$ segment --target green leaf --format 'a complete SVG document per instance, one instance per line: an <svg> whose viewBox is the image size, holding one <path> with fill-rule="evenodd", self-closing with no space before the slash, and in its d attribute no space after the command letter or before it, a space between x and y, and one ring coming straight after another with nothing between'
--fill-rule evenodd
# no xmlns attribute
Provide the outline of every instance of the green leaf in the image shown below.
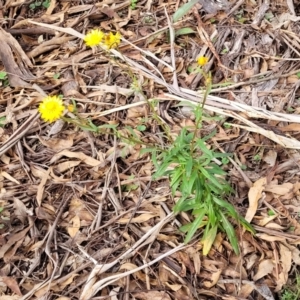
<svg viewBox="0 0 300 300"><path fill-rule="evenodd" d="M272 210L268 210L267 214L270 216L273 216L277 214Z"/></svg>
<svg viewBox="0 0 300 300"><path fill-rule="evenodd" d="M179 228L180 231L185 233L189 231L192 225L192 223L187 223L189 224L184 225Z"/></svg>
<svg viewBox="0 0 300 300"><path fill-rule="evenodd" d="M1 72L0 73L0 80L5 80L7 77L7 73L3 71Z"/></svg>
<svg viewBox="0 0 300 300"><path fill-rule="evenodd" d="M0 117L0 127L4 127L6 123L6 117L4 116L2 117Z"/></svg>
<svg viewBox="0 0 300 300"><path fill-rule="evenodd" d="M237 256L239 253L238 241L234 230L234 229L232 225L226 217L224 213L220 211L220 215L222 219L222 226L224 230L225 230L228 237L235 253Z"/></svg>
<svg viewBox="0 0 300 300"><path fill-rule="evenodd" d="M174 172L172 172L171 177L170 175L171 179L170 185L172 190L172 194L174 195L177 190L178 187L181 182L182 179L181 179L183 171L181 168L176 168Z"/></svg>
<svg viewBox="0 0 300 300"><path fill-rule="evenodd" d="M144 125L138 125L137 127L137 131L138 130L142 132L146 130L146 126Z"/></svg>
<svg viewBox="0 0 300 300"><path fill-rule="evenodd" d="M218 188L221 190L222 190L222 186L215 177L210 174L209 173L207 170L200 166L199 167L200 169L202 174L212 183Z"/></svg>
<svg viewBox="0 0 300 300"><path fill-rule="evenodd" d="M187 244L193 237L196 232L200 226L205 215L205 211L201 211L203 212L198 216L197 217L192 223L190 228L185 238L184 243Z"/></svg>
<svg viewBox="0 0 300 300"><path fill-rule="evenodd" d="M238 220L245 229L253 234L257 233L256 232L255 230L249 222L245 220L241 215L240 217L239 215Z"/></svg>
<svg viewBox="0 0 300 300"><path fill-rule="evenodd" d="M201 151L205 154L211 159L213 158L213 154L212 151L207 148L202 139L198 139L196 142Z"/></svg>
<svg viewBox="0 0 300 300"><path fill-rule="evenodd" d="M180 212L184 211L184 205L187 198L187 196L183 195L178 201L174 207L173 208L174 213L176 214Z"/></svg>
<svg viewBox="0 0 300 300"><path fill-rule="evenodd" d="M187 177L188 179L191 175L194 163L193 158L190 156L187 161L186 164L186 169L185 167Z"/></svg>
<svg viewBox="0 0 300 300"><path fill-rule="evenodd" d="M42 3L42 4L44 8L49 8L50 4L50 2L51 1L47 0Z"/></svg>
<svg viewBox="0 0 300 300"><path fill-rule="evenodd" d="M189 179L188 178L187 190L187 194L189 195L193 193L194 193L195 189L195 182L197 179L198 178L198 174L196 170L191 174L191 175Z"/></svg>
<svg viewBox="0 0 300 300"><path fill-rule="evenodd" d="M183 212L193 210L193 215L198 215L202 212L205 211L203 204L197 202L195 198L191 198L193 199L185 199L185 200L182 204L180 208L180 212Z"/></svg>
<svg viewBox="0 0 300 300"><path fill-rule="evenodd" d="M193 33L194 33L196 32L192 29L188 27L186 28L182 28L180 29L175 32L175 36L185 35Z"/></svg>
<svg viewBox="0 0 300 300"><path fill-rule="evenodd" d="M207 256L212 246L217 234L217 230L218 226L215 226L209 229L210 230L205 230L204 236L203 237L201 241L203 245L203 255ZM208 229L208 227L205 228Z"/></svg>
<svg viewBox="0 0 300 300"><path fill-rule="evenodd" d="M156 179L160 177L162 177L168 175L171 171L172 173L172 170L168 171L167 172L167 168L168 168L170 164L169 160L166 160L165 158L165 162L160 165L156 171L154 175L153 173L153 178Z"/></svg>
<svg viewBox="0 0 300 300"><path fill-rule="evenodd" d="M93 125L99 129L116 129L118 126L118 124L106 124L98 126L98 127L93 124Z"/></svg>
<svg viewBox="0 0 300 300"><path fill-rule="evenodd" d="M210 139L214 136L215 136L216 132L216 130L213 130L211 133L206 136L205 135L202 139L203 142L204 140L204 142Z"/></svg>
<svg viewBox="0 0 300 300"><path fill-rule="evenodd" d="M199 0L191 0L182 6L174 13L173 18L173 22L176 22L191 10L191 9L195 4L199 2Z"/></svg>
<svg viewBox="0 0 300 300"><path fill-rule="evenodd" d="M60 77L60 73L55 73L53 76L54 79L59 79Z"/></svg>

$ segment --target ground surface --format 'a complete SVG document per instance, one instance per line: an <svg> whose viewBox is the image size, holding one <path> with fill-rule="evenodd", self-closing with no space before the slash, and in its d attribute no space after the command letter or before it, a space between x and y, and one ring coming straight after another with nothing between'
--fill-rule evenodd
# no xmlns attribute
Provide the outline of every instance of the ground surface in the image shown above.
<svg viewBox="0 0 300 300"><path fill-rule="evenodd" d="M203 0L172 25L172 16L186 1L137 0L136 6L128 1L20 1L0 0L0 71L8 74L0 83L1 148L0 199L3 208L0 246L1 270L0 299L150 299L154 300L181 299L277 299L284 285L293 279L300 263L298 215L300 211L299 194L299 139L300 118L299 71L300 33L299 17L300 7L288 0L266 1L232 1L222 6ZM79 115L84 119L90 118L95 125L117 125L118 132L131 137L133 132L144 143L164 143L161 127L153 118L150 103L164 124L168 125L175 136L183 126L193 126L194 118L188 105L178 106L178 99L196 103L202 100L203 77L192 72L198 56L209 57L206 71L211 71L214 85L206 104L207 113L221 118L204 121L202 131L203 135L216 129L217 133L209 143L213 148L233 154L232 160L225 168L235 193L229 201L254 225L257 232L256 237L237 228L242 255L236 256L225 235L220 233L208 257L201 254L200 234L186 247L182 244L184 237L178 228L192 217L188 213L174 217L171 213L175 200L171 195L167 178L156 181L152 180L153 164L148 154L139 154L142 145L113 137L108 129L93 133L63 122L48 124L37 117L37 106L45 95L62 95L66 105L76 101ZM79 37L94 28L121 33L124 39L114 56L102 50L90 50ZM176 36L168 34L173 27Z"/></svg>

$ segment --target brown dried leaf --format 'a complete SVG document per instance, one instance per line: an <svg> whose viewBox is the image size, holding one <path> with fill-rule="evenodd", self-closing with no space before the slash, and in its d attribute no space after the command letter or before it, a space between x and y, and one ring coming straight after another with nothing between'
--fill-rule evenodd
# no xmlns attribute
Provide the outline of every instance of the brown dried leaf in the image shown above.
<svg viewBox="0 0 300 300"><path fill-rule="evenodd" d="M78 276L78 274L74 273L76 274L73 274L65 280L61 282L61 281L58 280L56 284L56 281L55 284L50 288L55 292L59 292L63 290L69 285L73 282L74 278Z"/></svg>
<svg viewBox="0 0 300 300"><path fill-rule="evenodd" d="M71 135L64 139L52 138L48 140L45 140L40 137L39 138L40 142L45 146L55 151L59 151L67 149L73 146L73 135Z"/></svg>
<svg viewBox="0 0 300 300"><path fill-rule="evenodd" d="M265 186L265 191L270 192L274 194L283 195L285 195L293 191L294 185L291 183L287 182L280 185L270 184Z"/></svg>
<svg viewBox="0 0 300 300"><path fill-rule="evenodd" d="M216 285L219 280L220 277L222 272L222 269L217 270L216 272L212 272L211 275L210 281L204 281L203 284L206 288L211 288Z"/></svg>
<svg viewBox="0 0 300 300"><path fill-rule="evenodd" d="M76 166L77 166L82 162L77 160L75 161L70 160L59 164L55 166L55 170L61 173L62 173Z"/></svg>
<svg viewBox="0 0 300 300"><path fill-rule="evenodd" d="M249 207L246 214L245 219L249 222L251 222L256 213L258 206L258 202L262 195L263 190L266 183L266 177L263 177L256 181L250 189L248 194L249 202Z"/></svg>
<svg viewBox="0 0 300 300"><path fill-rule="evenodd" d="M286 284L289 277L288 275L292 265L292 254L290 250L281 243L280 242L279 247L281 266L281 272L280 272L278 280L276 282L277 284L275 289L276 291L280 291L285 284Z"/></svg>
<svg viewBox="0 0 300 300"><path fill-rule="evenodd" d="M13 198L14 202L14 211L17 218L23 223L24 223L26 219L28 214L32 215L34 214L30 211L28 211L24 203L17 198L15 197Z"/></svg>
<svg viewBox="0 0 300 300"><path fill-rule="evenodd" d="M263 161L264 161L272 167L275 166L276 161L277 157L277 152L275 150L271 150L267 152L263 157Z"/></svg>
<svg viewBox="0 0 300 300"><path fill-rule="evenodd" d="M256 281L268 274L271 273L274 267L274 264L272 260L271 259L267 259L260 262L257 273L253 276L253 280Z"/></svg>
<svg viewBox="0 0 300 300"><path fill-rule="evenodd" d="M99 166L103 165L103 162L97 160L84 154L83 152L73 152L66 150L64 150L60 152L53 156L49 163L51 164L55 162L64 156L71 158L77 158L88 165L93 166L91 167Z"/></svg>
<svg viewBox="0 0 300 300"><path fill-rule="evenodd" d="M272 236L264 233L262 234L257 234L256 236L260 238L261 239L271 242L277 241L281 241L283 242L287 239L284 237L276 236Z"/></svg>
<svg viewBox="0 0 300 300"><path fill-rule="evenodd" d="M21 240L23 240L30 228L30 227L27 228L17 233L11 235L11 236L5 245L3 245L0 249L0 258L4 258L3 257L8 250L17 242Z"/></svg>
<svg viewBox="0 0 300 300"><path fill-rule="evenodd" d="M79 230L80 228L80 218L78 216L74 216L70 221L71 225L69 226L68 226L67 230L69 234L73 239Z"/></svg>
<svg viewBox="0 0 300 300"><path fill-rule="evenodd" d="M148 220L157 216L159 215L155 214L150 214L144 213L146 214L143 214L137 217L133 218L132 217L131 223L142 223L148 221ZM122 218L118 220L117 223L123 224L127 224L130 220L130 218Z"/></svg>
<svg viewBox="0 0 300 300"><path fill-rule="evenodd" d="M243 284L239 292L238 296L242 298L248 299L249 295L251 294L254 289L254 285L250 284Z"/></svg>
<svg viewBox="0 0 300 300"><path fill-rule="evenodd" d="M81 226L88 226L85 224L90 224L90 222L94 219L93 215L89 212L84 204L84 202L77 198L73 198L70 203L69 210L69 216L73 217L76 215L80 218L81 224Z"/></svg>
<svg viewBox="0 0 300 300"><path fill-rule="evenodd" d="M7 173L8 172L2 171L0 174L0 175L9 180L12 182L16 183L16 184L20 185L20 182Z"/></svg>
<svg viewBox="0 0 300 300"><path fill-rule="evenodd" d="M280 127L281 132L282 131L294 131L299 132L300 130L300 124L298 123L292 123L286 126L282 127Z"/></svg>
<svg viewBox="0 0 300 300"><path fill-rule="evenodd" d="M19 296L22 296L22 294L19 287L17 282L15 278L10 277L6 276L4 276L1 278L4 283L16 294Z"/></svg>
<svg viewBox="0 0 300 300"><path fill-rule="evenodd" d="M132 270L137 268L138 266L134 264L130 263L125 263L121 265L119 269L120 270Z"/></svg>
<svg viewBox="0 0 300 300"><path fill-rule="evenodd" d="M38 187L38 190L36 195L36 199L39 206L41 206L42 199L45 186L47 181L49 177L50 172L52 168L53 167L49 167L47 171L44 173L42 179L41 177L41 181Z"/></svg>

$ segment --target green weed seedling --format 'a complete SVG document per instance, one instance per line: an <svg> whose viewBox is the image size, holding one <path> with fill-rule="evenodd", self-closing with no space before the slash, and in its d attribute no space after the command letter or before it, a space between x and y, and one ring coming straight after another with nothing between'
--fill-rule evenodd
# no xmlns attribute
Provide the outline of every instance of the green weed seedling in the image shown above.
<svg viewBox="0 0 300 300"><path fill-rule="evenodd" d="M296 300L300 299L300 275L298 274L296 274L296 277L294 285L285 287L283 290L283 292L281 294L280 300Z"/></svg>
<svg viewBox="0 0 300 300"><path fill-rule="evenodd" d="M1 71L0 74L0 83L1 81L0 87L1 85L5 86L8 86L9 85L8 76L7 78L7 73L5 71Z"/></svg>
<svg viewBox="0 0 300 300"><path fill-rule="evenodd" d="M138 0L130 0L130 8L133 10L135 10L137 5Z"/></svg>
<svg viewBox="0 0 300 300"><path fill-rule="evenodd" d="M40 7L48 8L50 5L50 0L46 0L42 1L36 1L30 4L29 7L32 10L34 10Z"/></svg>

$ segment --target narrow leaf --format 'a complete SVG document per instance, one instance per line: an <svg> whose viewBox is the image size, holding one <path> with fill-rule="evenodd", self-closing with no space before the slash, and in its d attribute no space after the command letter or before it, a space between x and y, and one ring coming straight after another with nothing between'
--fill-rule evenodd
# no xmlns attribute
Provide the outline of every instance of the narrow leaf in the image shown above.
<svg viewBox="0 0 300 300"><path fill-rule="evenodd" d="M220 211L220 213L222 220L223 226L222 226L226 232L229 239L232 247L236 255L240 254L239 253L238 241L233 227L232 225L226 217L224 213Z"/></svg>
<svg viewBox="0 0 300 300"><path fill-rule="evenodd" d="M173 20L174 24L176 22L191 10L191 9L195 4L199 2L199 0L191 0L191 1L185 4L178 8L178 9L173 16Z"/></svg>
<svg viewBox="0 0 300 300"><path fill-rule="evenodd" d="M192 28L186 27L188 28L182 28L180 29L175 32L175 36L185 35L188 34L195 33L195 32Z"/></svg>
<svg viewBox="0 0 300 300"><path fill-rule="evenodd" d="M203 243L203 255L208 255L209 252L216 237L217 233L217 226L213 226L215 227L210 228L205 234L201 242Z"/></svg>
<svg viewBox="0 0 300 300"><path fill-rule="evenodd" d="M184 241L184 243L188 243L192 238L198 229L201 224L205 214L205 211L203 211L192 223L192 225L188 232Z"/></svg>

